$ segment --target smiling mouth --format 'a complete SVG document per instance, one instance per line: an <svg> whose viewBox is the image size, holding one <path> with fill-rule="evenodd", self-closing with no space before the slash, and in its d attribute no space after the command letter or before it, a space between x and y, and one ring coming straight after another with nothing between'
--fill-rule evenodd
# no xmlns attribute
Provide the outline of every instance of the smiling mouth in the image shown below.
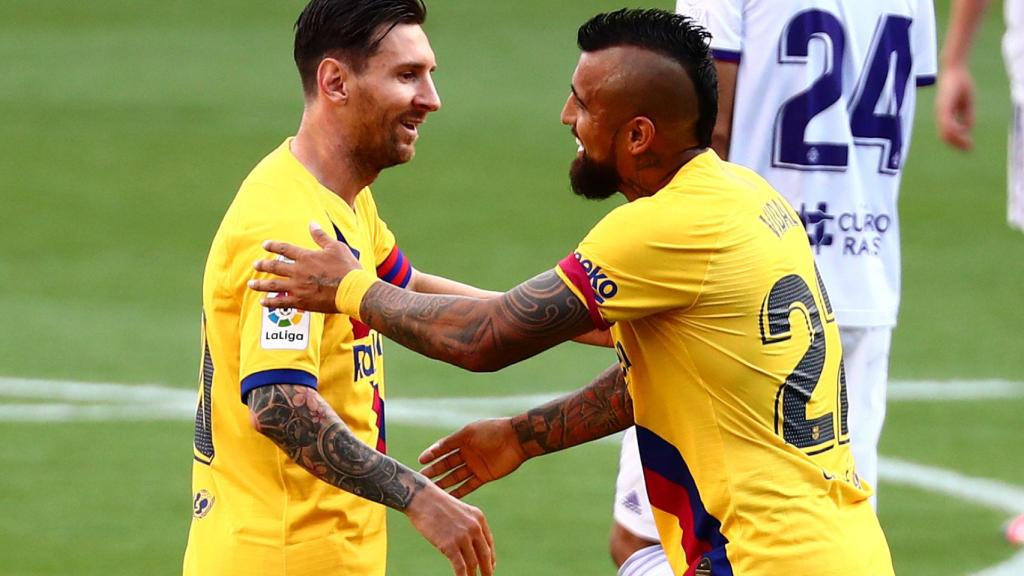
<svg viewBox="0 0 1024 576"><path fill-rule="evenodd" d="M400 121L400 123L407 131L411 132L414 136L418 136L418 128L422 121L412 121L406 120L408 121Z"/></svg>

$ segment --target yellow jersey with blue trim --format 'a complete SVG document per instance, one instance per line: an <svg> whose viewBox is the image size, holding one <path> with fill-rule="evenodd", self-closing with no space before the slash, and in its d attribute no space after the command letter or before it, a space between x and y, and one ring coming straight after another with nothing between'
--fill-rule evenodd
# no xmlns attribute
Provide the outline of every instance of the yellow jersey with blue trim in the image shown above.
<svg viewBox="0 0 1024 576"><path fill-rule="evenodd" d="M247 280L268 276L254 271L253 261L268 257L261 242L273 238L311 249L317 248L308 231L312 220L347 244L364 268L376 269L380 277L404 288L413 272L384 221L380 220L370 189L361 190L352 206L319 183L291 152L289 139L260 162L243 182L213 239L204 274L201 361L194 444L193 485L193 514L183 568L184 575L296 575L339 574L384 576L386 556L386 508L328 484L293 462L279 447L254 429L245 400L249 391L271 384L292 384L307 387L329 403L356 437L371 447L386 453L383 344L379 334L346 315L323 315L295 309L267 309L260 306L261 295L247 288Z"/></svg>
<svg viewBox="0 0 1024 576"><path fill-rule="evenodd" d="M723 576L797 575L841 576L893 574L888 545L868 500L872 490L858 479L849 447L847 400L838 327L798 215L774 189L752 171L724 161L710 150L693 157L660 191L617 208L603 218L555 270L588 307L596 325L610 328L632 400L645 482L663 547L676 575Z"/></svg>

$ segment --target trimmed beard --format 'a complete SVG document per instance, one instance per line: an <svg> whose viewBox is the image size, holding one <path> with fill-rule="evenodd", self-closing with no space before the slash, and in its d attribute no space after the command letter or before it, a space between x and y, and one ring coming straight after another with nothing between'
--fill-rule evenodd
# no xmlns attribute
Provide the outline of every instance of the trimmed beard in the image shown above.
<svg viewBox="0 0 1024 576"><path fill-rule="evenodd" d="M619 176L614 164L602 164L591 159L584 154L576 157L571 164L569 174L571 187L574 193L585 198L593 200L601 200L606 199L618 192L619 182Z"/></svg>

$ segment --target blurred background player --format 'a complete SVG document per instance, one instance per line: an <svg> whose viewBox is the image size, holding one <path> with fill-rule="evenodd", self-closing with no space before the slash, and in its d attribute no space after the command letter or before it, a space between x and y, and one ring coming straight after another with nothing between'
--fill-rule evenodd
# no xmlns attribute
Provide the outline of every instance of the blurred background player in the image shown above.
<svg viewBox="0 0 1024 576"><path fill-rule="evenodd" d="M909 150L915 105L915 87L933 83L935 72L934 9L931 0L815 0L799 3L780 3L761 0L678 0L676 10L707 26L719 76L719 111L713 145L722 157L757 171L799 211L838 320L844 351L852 448L859 477L877 489L877 446L884 419L891 333L896 323L900 289L900 253L897 199L902 168ZM637 459L634 434L627 431L620 457L609 552L620 567L634 554L646 558L646 574L668 574L657 569L656 531Z"/></svg>
<svg viewBox="0 0 1024 576"><path fill-rule="evenodd" d="M935 103L935 111L940 137L951 146L967 152L973 148L972 132L975 118L975 83L969 67L970 53L976 37L977 30L989 4L989 0L953 0L946 37L942 47L940 72ZM1008 139L1008 161L1007 178L1008 198L1007 221L1012 228L1024 231L1024 0L1004 0L1004 16L1006 28L1002 41L1003 56L1010 83L1013 110ZM1024 514L1009 523L1006 534L1008 539L1015 544L1024 544Z"/></svg>
<svg viewBox="0 0 1024 576"><path fill-rule="evenodd" d="M596 16L581 27L577 39L582 52L561 117L580 143L569 177L575 192L598 200L621 192L629 202L608 213L555 269L544 272L498 298L476 299L417 294L389 287L359 265L342 244L314 229L321 252L273 241L266 248L293 261L262 260L255 267L285 278L253 280L252 288L273 293L263 303L351 314L415 351L475 370L497 370L596 327L610 327L619 361L582 390L519 416L472 424L424 452L420 461L439 459L423 471L459 497L517 468L526 458L562 449L636 425L639 451L665 553L674 574L789 574L876 575L893 574L888 548L868 498L871 491L858 482L849 445L839 331L797 212L753 171L721 160L710 148L717 107L717 87L707 31L681 16L658 10L623 10ZM309 278L341 279L335 295Z"/></svg>
<svg viewBox="0 0 1024 576"><path fill-rule="evenodd" d="M193 474L193 516L183 568L185 576L230 575L305 576L335 574L384 576L386 558L386 505L407 514L415 529L450 559L455 575L493 572L493 541L481 511L451 497L421 475L386 456L382 341L379 334L346 315L323 316L296 309L264 309L245 285L253 275L250 262L264 255L260 243L273 235L307 243L310 220L330 229L356 258L397 286L473 292L467 287L413 272L378 213L368 186L383 169L411 160L421 123L441 105L431 77L436 60L421 26L427 13L420 0L312 0L296 22L294 54L304 88L305 104L299 131L259 162L242 184L212 243L203 281L203 345L199 405L196 413Z"/></svg>
<svg viewBox="0 0 1024 576"><path fill-rule="evenodd" d="M969 68L969 56L979 24L989 3L989 0L953 0L947 34L941 54L941 68L935 104L937 121L941 138L950 145L965 151L973 147L972 129L974 125L975 107L974 80ZM1010 81L1013 110L1008 146L1008 222L1011 227L1024 231L1024 0L1004 0L1004 13L1006 28L1002 43L1004 59Z"/></svg>

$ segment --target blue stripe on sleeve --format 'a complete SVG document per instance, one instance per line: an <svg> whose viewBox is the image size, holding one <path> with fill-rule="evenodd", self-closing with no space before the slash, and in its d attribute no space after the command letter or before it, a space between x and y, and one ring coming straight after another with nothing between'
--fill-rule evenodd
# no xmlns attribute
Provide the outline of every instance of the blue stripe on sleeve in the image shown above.
<svg viewBox="0 0 1024 576"><path fill-rule="evenodd" d="M741 61L741 52L728 50L712 49L711 51L714 59L720 60L728 62L733 62L737 63Z"/></svg>
<svg viewBox="0 0 1024 576"><path fill-rule="evenodd" d="M313 375L303 370L293 369L274 369L254 373L244 378L241 383L241 399L243 403L247 403L247 397L248 393L257 388L264 386L276 384L289 384L305 386L315 389L317 388L317 378Z"/></svg>

